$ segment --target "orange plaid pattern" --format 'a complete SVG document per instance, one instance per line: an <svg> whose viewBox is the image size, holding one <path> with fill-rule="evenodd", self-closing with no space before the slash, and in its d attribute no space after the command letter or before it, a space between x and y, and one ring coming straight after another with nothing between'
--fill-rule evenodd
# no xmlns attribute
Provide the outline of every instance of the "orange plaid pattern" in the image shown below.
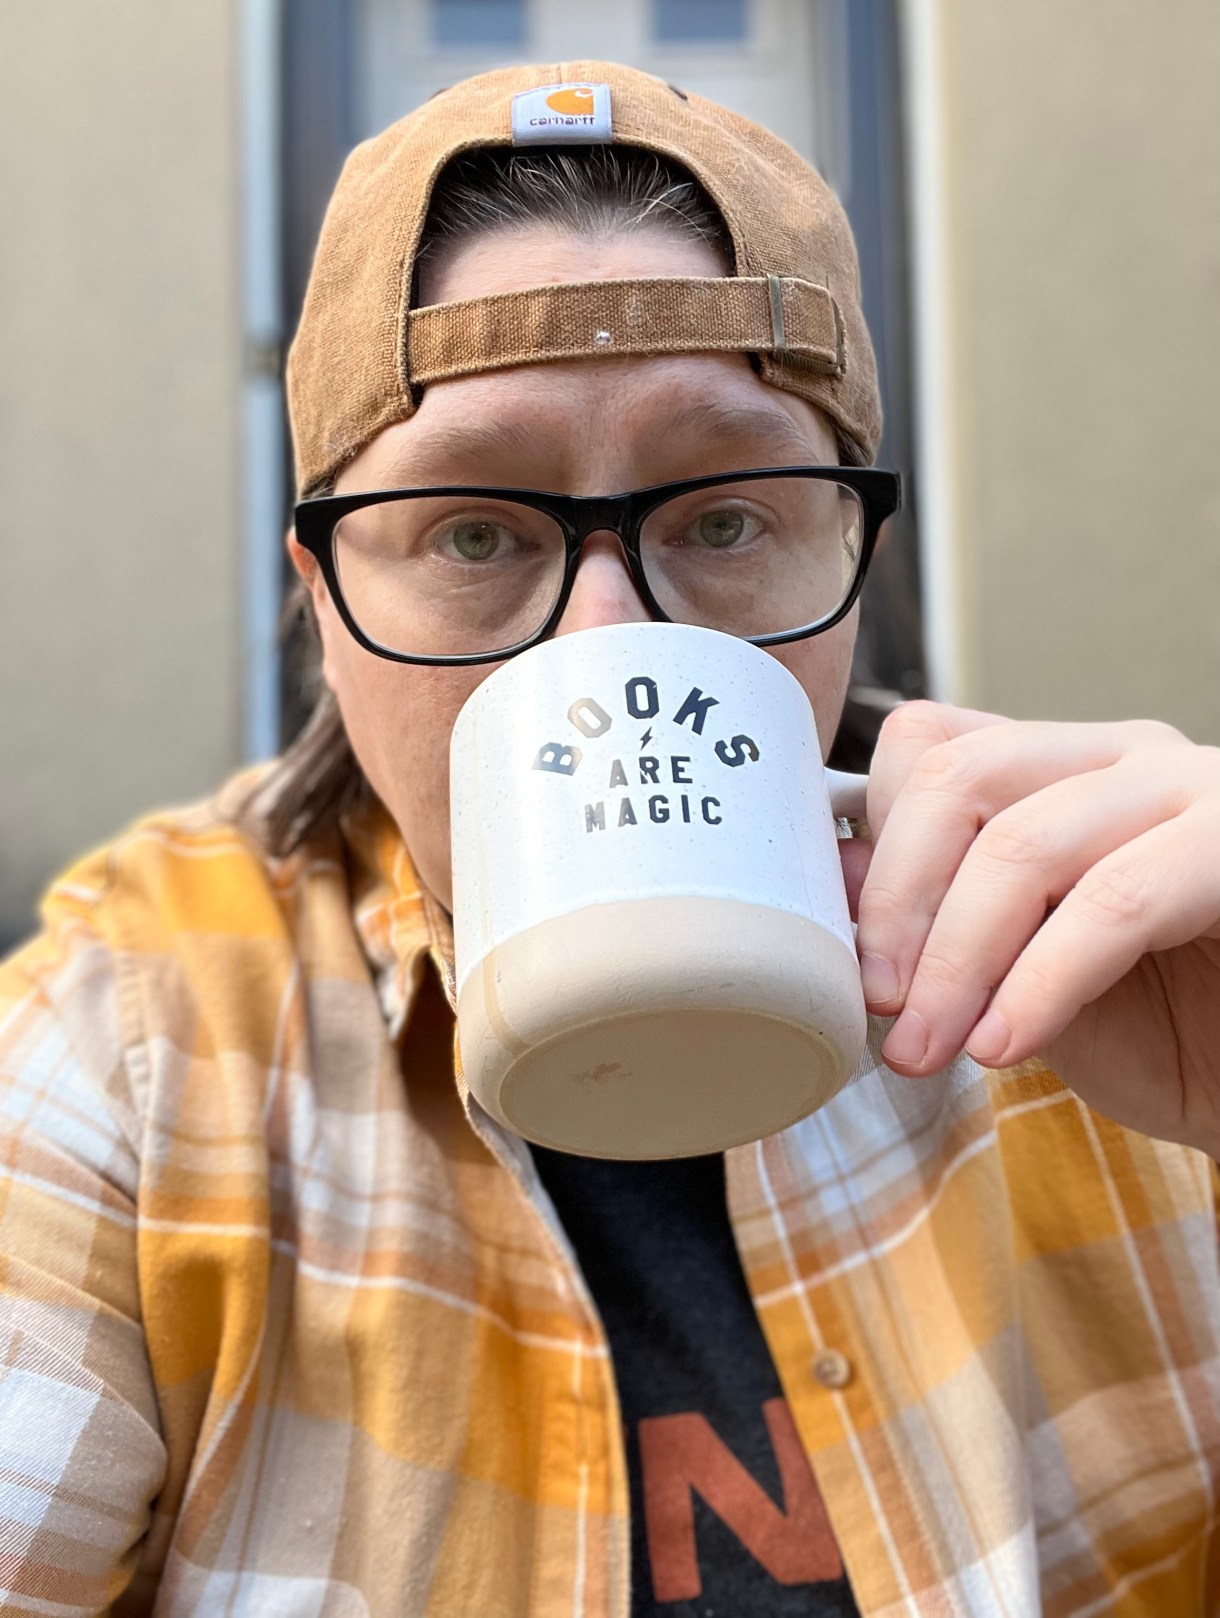
<svg viewBox="0 0 1220 1618"><path fill-rule="evenodd" d="M525 1144L494 1127L454 1078L446 921L421 893L396 830L380 810L352 822L334 843L271 862L234 826L226 794L208 806L153 818L68 872L46 899L43 932L0 970L0 1610L53 1618L114 1614L625 1618L630 1598L626 1478L613 1374L601 1325ZM1220 1443L1220 1316L1215 1171L1199 1153L1134 1135L1101 1119L1039 1065L985 1074L965 1059L928 1081L908 1083L880 1064L878 1027L858 1079L822 1111L780 1135L728 1154L729 1202L745 1275L866 1618L993 1614L1008 1618L1187 1618L1220 1610L1215 1499ZM830 1347L851 1363L845 1387L823 1387L813 1364Z"/></svg>

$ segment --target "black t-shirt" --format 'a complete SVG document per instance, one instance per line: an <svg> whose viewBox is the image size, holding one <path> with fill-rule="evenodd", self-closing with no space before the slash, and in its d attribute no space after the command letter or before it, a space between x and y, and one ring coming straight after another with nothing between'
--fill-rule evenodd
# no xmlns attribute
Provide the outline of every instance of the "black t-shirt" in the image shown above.
<svg viewBox="0 0 1220 1618"><path fill-rule="evenodd" d="M742 1274L726 1206L723 1160L719 1155L664 1162L609 1162L533 1148L535 1161L581 1264L607 1331L625 1428L631 1495L634 1618L859 1618L821 1498L797 1435Z"/></svg>

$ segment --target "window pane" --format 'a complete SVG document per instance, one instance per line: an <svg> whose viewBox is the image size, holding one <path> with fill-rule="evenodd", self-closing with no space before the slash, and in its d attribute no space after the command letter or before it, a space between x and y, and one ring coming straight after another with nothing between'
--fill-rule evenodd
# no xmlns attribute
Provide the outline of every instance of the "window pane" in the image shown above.
<svg viewBox="0 0 1220 1618"><path fill-rule="evenodd" d="M724 42L741 41L746 38L746 0L654 0L654 37L661 42Z"/></svg>
<svg viewBox="0 0 1220 1618"><path fill-rule="evenodd" d="M434 43L441 46L524 45L526 41L525 16L525 0L432 0L432 30Z"/></svg>

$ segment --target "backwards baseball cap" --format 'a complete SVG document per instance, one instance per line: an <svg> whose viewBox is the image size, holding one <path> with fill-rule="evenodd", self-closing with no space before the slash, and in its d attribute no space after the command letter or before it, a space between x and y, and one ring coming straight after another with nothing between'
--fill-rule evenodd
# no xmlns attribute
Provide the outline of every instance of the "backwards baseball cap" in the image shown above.
<svg viewBox="0 0 1220 1618"><path fill-rule="evenodd" d="M286 373L299 490L304 494L326 483L382 429L413 414L421 387L438 380L515 366L587 356L741 351L755 356L762 380L818 405L871 462L882 425L874 359L860 304L859 272L852 235L842 208L819 174L777 137L737 114L640 71L600 61L498 69L443 91L349 155L329 204ZM602 143L640 148L685 166L717 205L733 244L735 274L714 278L683 277L562 282L413 309L414 264L435 183L450 159L479 148Z"/></svg>

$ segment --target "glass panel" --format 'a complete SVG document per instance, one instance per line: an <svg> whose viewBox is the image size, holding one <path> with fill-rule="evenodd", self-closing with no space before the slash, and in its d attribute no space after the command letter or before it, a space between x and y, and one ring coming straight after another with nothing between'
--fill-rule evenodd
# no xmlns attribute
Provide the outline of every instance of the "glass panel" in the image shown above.
<svg viewBox="0 0 1220 1618"><path fill-rule="evenodd" d="M658 42L697 43L740 42L747 38L746 0L653 0L653 36Z"/></svg>
<svg viewBox="0 0 1220 1618"><path fill-rule="evenodd" d="M335 527L332 544L341 591L352 617L369 639L388 650L414 655L463 655L507 649L537 632L547 619L561 588L566 554L562 532L552 518L515 502L484 497L431 497L386 501L348 514Z"/></svg>
<svg viewBox="0 0 1220 1618"><path fill-rule="evenodd" d="M496 45L521 46L526 43L525 0L432 0L432 36L434 44L442 46L473 46Z"/></svg>
<svg viewBox="0 0 1220 1618"><path fill-rule="evenodd" d="M853 489L830 480L787 477L719 485L671 499L646 517L641 534L641 554L647 581L659 605L671 619L743 636L781 633L814 625L834 613L850 592L860 561L863 532L863 510Z"/></svg>

